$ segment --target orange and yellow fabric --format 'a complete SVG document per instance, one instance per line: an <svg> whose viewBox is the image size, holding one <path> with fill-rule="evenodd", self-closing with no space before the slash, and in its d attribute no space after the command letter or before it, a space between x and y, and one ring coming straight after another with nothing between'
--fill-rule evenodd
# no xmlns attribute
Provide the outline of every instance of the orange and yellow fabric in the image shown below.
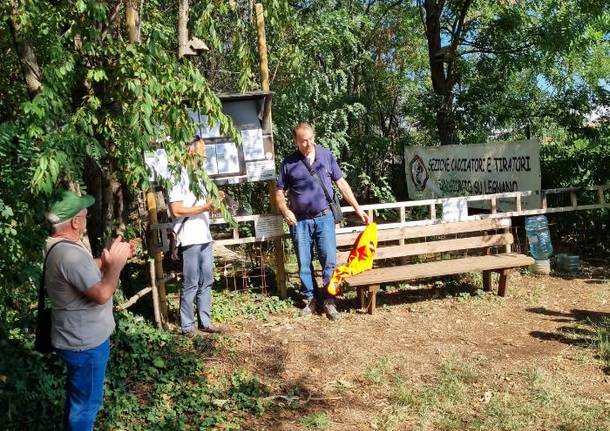
<svg viewBox="0 0 610 431"><path fill-rule="evenodd" d="M331 295L335 296L339 294L344 278L353 275L357 274L372 268L376 249L377 247L378 231L376 223L369 223L365 229L357 238L348 258L347 264L336 267L327 286L327 292Z"/></svg>

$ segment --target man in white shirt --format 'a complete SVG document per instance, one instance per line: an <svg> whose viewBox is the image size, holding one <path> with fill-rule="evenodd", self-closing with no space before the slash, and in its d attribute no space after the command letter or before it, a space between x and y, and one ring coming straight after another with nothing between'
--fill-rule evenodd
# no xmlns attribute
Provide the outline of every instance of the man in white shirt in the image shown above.
<svg viewBox="0 0 610 431"><path fill-rule="evenodd" d="M177 240L182 254L183 268L183 284L180 301L180 320L182 333L191 337L201 335L194 312L193 302L196 301L199 321L203 332L223 332L220 328L211 323L211 290L213 282L213 244L209 224L209 211L214 209L213 199L197 198L190 188L190 180L186 167L181 172L181 179L169 192L170 209L176 220L174 230L177 234ZM189 145L189 154L195 158L195 162L200 161L205 157L205 142L201 139L196 139ZM206 193L202 183L199 187L204 197ZM220 199L224 198L221 192Z"/></svg>

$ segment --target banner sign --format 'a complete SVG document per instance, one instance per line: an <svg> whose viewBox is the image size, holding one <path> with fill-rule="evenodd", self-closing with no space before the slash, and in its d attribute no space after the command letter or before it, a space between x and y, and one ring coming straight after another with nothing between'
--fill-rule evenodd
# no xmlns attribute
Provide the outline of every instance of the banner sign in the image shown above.
<svg viewBox="0 0 610 431"><path fill-rule="evenodd" d="M406 147L405 152L407 186L410 199L436 198L502 193L517 191L540 190L541 185L539 151L539 143L535 140L467 145L452 145L433 147ZM538 208L538 197L523 198L523 208Z"/></svg>

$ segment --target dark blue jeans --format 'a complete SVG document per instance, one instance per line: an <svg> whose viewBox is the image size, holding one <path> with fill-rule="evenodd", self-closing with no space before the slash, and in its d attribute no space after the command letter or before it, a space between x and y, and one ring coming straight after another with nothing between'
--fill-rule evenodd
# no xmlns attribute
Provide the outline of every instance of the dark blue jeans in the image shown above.
<svg viewBox="0 0 610 431"><path fill-rule="evenodd" d="M96 416L102 404L105 372L110 350L109 338L98 347L82 351L73 351L56 349L56 354L67 364L66 399L64 417L64 430L71 431L89 431L93 429Z"/></svg>
<svg viewBox="0 0 610 431"><path fill-rule="evenodd" d="M299 276L302 284L301 291L305 298L310 299L314 297L322 300L325 296L318 287L314 275L313 260L314 246L323 271L322 276L324 286L328 283L336 266L336 244L335 223L332 211L320 217L309 219L298 220L296 225L289 226L291 232L299 267Z"/></svg>
<svg viewBox="0 0 610 431"><path fill-rule="evenodd" d="M186 246L182 249L183 267L183 284L180 301L180 309L181 329L184 334L194 329L197 323L194 313L193 303L196 298L198 314L200 322L203 327L209 327L211 323L211 310L213 275L213 242L203 244L198 244Z"/></svg>

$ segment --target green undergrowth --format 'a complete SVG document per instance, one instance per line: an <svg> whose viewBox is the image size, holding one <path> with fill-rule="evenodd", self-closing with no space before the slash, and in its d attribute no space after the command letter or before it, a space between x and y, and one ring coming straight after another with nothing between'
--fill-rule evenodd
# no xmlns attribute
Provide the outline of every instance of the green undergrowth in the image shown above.
<svg viewBox="0 0 610 431"><path fill-rule="evenodd" d="M222 291L214 291L213 295L212 318L218 322L227 322L244 319L267 320L271 315L282 313L293 312L294 308L291 300L283 300L276 296L270 296L265 294L236 291L220 290Z"/></svg>
<svg viewBox="0 0 610 431"><path fill-rule="evenodd" d="M244 418L262 414L266 411L268 390L259 378L239 368L220 378L209 378L207 373L215 356L220 354L222 338L190 339L173 333L159 331L139 317L127 312L117 316L118 328L111 338L112 349L106 377L104 405L98 416L96 430L140 430L241 429ZM64 399L65 369L60 360L54 355L43 356L33 351L31 335L21 332L12 332L10 338L0 341L0 430L47 430L60 429Z"/></svg>

